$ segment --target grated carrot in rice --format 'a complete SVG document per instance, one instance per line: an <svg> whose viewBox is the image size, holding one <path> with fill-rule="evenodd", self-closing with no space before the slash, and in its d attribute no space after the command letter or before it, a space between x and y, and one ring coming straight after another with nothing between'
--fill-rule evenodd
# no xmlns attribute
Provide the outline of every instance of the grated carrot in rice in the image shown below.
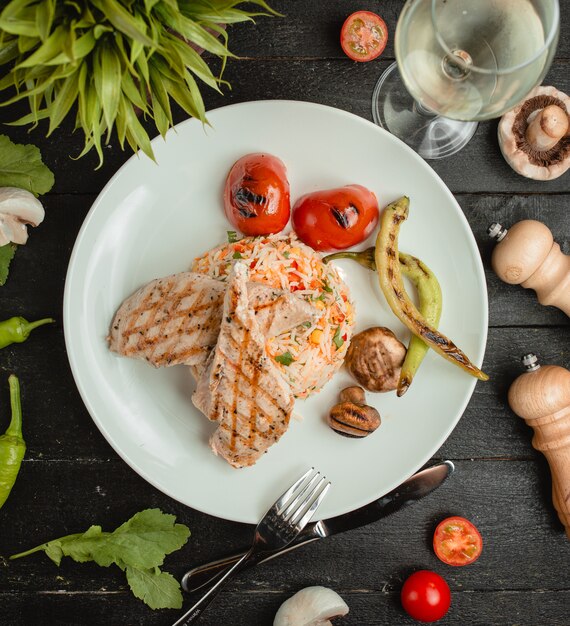
<svg viewBox="0 0 570 626"><path fill-rule="evenodd" d="M268 339L267 350L290 384L294 395L299 398L304 398L320 390L341 366L350 342L354 325L354 305L350 300L348 288L334 267L322 263L320 256L291 233L246 238L230 243L223 244L196 258L191 269L223 281L227 279L232 265L237 259L248 260L251 280L261 282L276 288L291 291L313 305L319 316L314 322L309 322L276 337ZM320 337L318 342L312 341L311 337Z"/></svg>

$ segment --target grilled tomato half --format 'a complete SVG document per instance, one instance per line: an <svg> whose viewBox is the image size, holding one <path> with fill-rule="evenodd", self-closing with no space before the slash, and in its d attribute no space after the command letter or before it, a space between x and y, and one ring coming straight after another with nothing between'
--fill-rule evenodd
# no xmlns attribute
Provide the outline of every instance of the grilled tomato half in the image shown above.
<svg viewBox="0 0 570 626"><path fill-rule="evenodd" d="M276 157L266 153L255 153L243 156L232 166L226 180L224 194L224 207L226 215L233 226L245 235L251 236L266 235L280 232L288 223L290 216L290 188L284 163Z"/></svg>
<svg viewBox="0 0 570 626"><path fill-rule="evenodd" d="M353 184L338 188L319 191L302 196L293 206L293 227L299 238L306 244L319 251L349 248L363 242L374 230L379 220L379 208L375 194L361 185Z"/></svg>

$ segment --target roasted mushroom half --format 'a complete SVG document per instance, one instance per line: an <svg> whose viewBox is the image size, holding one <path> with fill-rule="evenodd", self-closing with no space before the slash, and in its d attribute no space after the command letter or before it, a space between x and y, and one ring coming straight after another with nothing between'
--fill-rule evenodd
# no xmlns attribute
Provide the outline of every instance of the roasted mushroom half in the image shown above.
<svg viewBox="0 0 570 626"><path fill-rule="evenodd" d="M340 402L332 407L327 420L330 427L338 433L347 437L360 438L365 437L373 432L380 426L381 420L379 413L376 409L366 404L364 390L358 386L351 386L341 391L339 398Z"/></svg>
<svg viewBox="0 0 570 626"><path fill-rule="evenodd" d="M401 369L406 353L406 347L397 338L390 329L383 327L373 327L359 333L353 337L345 359L345 365L357 382L368 391L379 392L387 392L397 388Z"/></svg>

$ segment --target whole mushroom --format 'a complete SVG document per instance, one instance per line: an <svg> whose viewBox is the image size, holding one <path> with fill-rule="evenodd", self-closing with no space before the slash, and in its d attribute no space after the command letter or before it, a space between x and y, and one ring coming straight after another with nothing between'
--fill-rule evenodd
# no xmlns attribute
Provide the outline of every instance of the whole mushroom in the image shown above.
<svg viewBox="0 0 570 626"><path fill-rule="evenodd" d="M368 391L377 392L387 392L397 388L401 370L407 350L403 343L399 341L393 332L385 327L372 327L357 334L353 337L345 358L345 365L357 382Z"/></svg>
<svg viewBox="0 0 570 626"><path fill-rule="evenodd" d="M301 590L285 601L280 607L274 619L273 626L332 626L330 620L335 617L344 616L349 612L349 608L339 595L331 589L320 586L312 586Z"/></svg>
<svg viewBox="0 0 570 626"><path fill-rule="evenodd" d="M567 171L570 166L570 137L569 132L570 98L564 93L550 86L540 86L533 89L522 103L502 116L498 129L498 137L501 150L505 159L516 172L528 178L539 180L554 180Z"/></svg>

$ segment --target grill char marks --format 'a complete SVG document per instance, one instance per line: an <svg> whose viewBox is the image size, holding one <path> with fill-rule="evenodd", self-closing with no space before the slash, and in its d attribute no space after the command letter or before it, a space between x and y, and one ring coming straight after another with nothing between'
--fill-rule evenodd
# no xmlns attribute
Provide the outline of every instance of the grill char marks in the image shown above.
<svg viewBox="0 0 570 626"><path fill-rule="evenodd" d="M226 287L221 283L203 275L190 272L185 272L154 280L140 289L124 301L115 315L108 340L111 350L127 357L143 359L156 367L162 367L180 364L195 365L203 362L216 342L219 329L219 316Z"/></svg>
<svg viewBox="0 0 570 626"><path fill-rule="evenodd" d="M124 301L115 315L108 339L111 350L123 356L145 360L156 367L162 367L183 364L195 367L198 372L203 371L210 352L216 344L222 320L222 313L226 283L192 272L185 272L154 280L140 289ZM311 319L314 313L311 305L290 294L253 282L248 284L259 323L268 333L276 335L298 324ZM278 307L286 311L285 317L277 313ZM291 325L298 317L303 318Z"/></svg>
<svg viewBox="0 0 570 626"><path fill-rule="evenodd" d="M239 468L253 465L271 445L277 442L287 429L294 402L290 389L277 368L265 351L265 338L258 325L254 311L249 300L247 286L247 268L242 264L236 264L225 297L221 328L211 365L209 380L210 402L210 418L220 425L209 441L212 449L234 467Z"/></svg>

